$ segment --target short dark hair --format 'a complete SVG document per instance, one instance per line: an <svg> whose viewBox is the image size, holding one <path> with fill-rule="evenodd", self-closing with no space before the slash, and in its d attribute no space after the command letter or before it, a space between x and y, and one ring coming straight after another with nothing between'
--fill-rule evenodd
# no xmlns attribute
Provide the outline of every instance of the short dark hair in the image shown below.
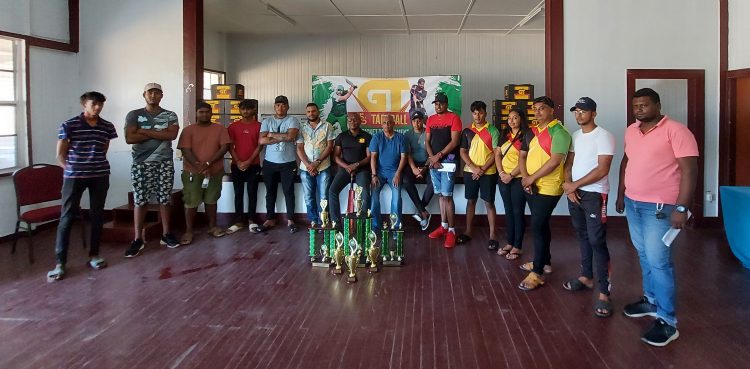
<svg viewBox="0 0 750 369"><path fill-rule="evenodd" d="M206 109L212 110L212 109L211 105L205 102L201 101L196 104L196 111L203 108L208 108Z"/></svg>
<svg viewBox="0 0 750 369"><path fill-rule="evenodd" d="M257 109L258 105L258 101L255 99L245 99L240 102L239 107L241 109Z"/></svg>
<svg viewBox="0 0 750 369"><path fill-rule="evenodd" d="M106 98L102 93L95 91L90 91L83 94L82 94L80 98L80 103L84 105L86 101L91 100L95 102L102 103L106 102Z"/></svg>
<svg viewBox="0 0 750 369"><path fill-rule="evenodd" d="M554 109L555 108L555 104L553 100L550 97L546 96L542 96L538 97L533 100L533 104L540 103L542 103Z"/></svg>
<svg viewBox="0 0 750 369"><path fill-rule="evenodd" d="M659 104L660 102L660 98L658 93L652 89L650 88L643 88L638 90L633 94L633 98L644 97L649 97L654 103Z"/></svg>
<svg viewBox="0 0 750 369"><path fill-rule="evenodd" d="M480 109L486 112L486 104L482 101L474 101L470 106L470 111L473 112L476 110Z"/></svg>
<svg viewBox="0 0 750 369"><path fill-rule="evenodd" d="M311 107L315 107L316 109L320 110L319 106L315 103L313 102L311 102L307 104L306 107L307 108Z"/></svg>

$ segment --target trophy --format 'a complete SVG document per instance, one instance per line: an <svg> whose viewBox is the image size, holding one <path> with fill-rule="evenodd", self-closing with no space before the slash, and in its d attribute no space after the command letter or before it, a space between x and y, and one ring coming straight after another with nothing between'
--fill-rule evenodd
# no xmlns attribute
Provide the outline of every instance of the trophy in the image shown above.
<svg viewBox="0 0 750 369"><path fill-rule="evenodd" d="M376 232L370 231L368 238L370 245L368 252L368 257L370 265L369 269L369 273L378 273L378 260L380 252L380 248L376 247L377 237Z"/></svg>
<svg viewBox="0 0 750 369"><path fill-rule="evenodd" d="M356 187L355 185L355 209L354 209L357 216L361 216L363 203L362 194L363 189L361 186L357 185Z"/></svg>
<svg viewBox="0 0 750 369"><path fill-rule="evenodd" d="M359 262L360 256L360 252L358 242L353 237L349 242L350 255L347 257L347 261L349 273L347 279L347 283L353 283L357 282L356 271Z"/></svg>
<svg viewBox="0 0 750 369"><path fill-rule="evenodd" d="M323 198L320 202L321 211L320 213L321 227L323 228L327 227L329 219L329 214L326 210L328 204L328 200Z"/></svg>
<svg viewBox="0 0 750 369"><path fill-rule="evenodd" d="M345 257L344 252L343 243L344 245L344 238L342 233L338 232L335 236L336 248L334 252L334 259L336 265L332 273L336 275L342 274L343 272L342 265L343 267Z"/></svg>
<svg viewBox="0 0 750 369"><path fill-rule="evenodd" d="M381 246L384 258L383 266L402 266L404 261L403 244L403 231L400 224L398 224L398 216L395 214L390 214L389 218L390 220L390 240L383 239ZM387 231L384 228L383 236L384 238L389 236ZM389 246L389 242L393 242L393 244ZM385 252L387 247L387 253Z"/></svg>

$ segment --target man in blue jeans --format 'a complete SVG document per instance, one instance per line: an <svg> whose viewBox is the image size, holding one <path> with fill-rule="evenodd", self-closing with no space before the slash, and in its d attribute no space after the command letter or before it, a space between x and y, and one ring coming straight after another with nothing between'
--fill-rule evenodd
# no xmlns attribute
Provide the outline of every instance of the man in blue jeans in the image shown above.
<svg viewBox="0 0 750 369"><path fill-rule="evenodd" d="M637 120L625 130L625 154L621 162L616 211L626 213L632 242L637 251L642 271L642 279L644 296L639 300L624 307L623 313L629 317L653 316L657 318L652 326L642 337L643 341L654 346L664 346L679 337L675 308L675 282L671 248L662 241L664 234L671 228L682 229L689 218L688 209L692 201L696 185L698 148L695 138L686 126L661 114L660 96L650 88L637 90L632 99L633 113Z"/></svg>
<svg viewBox="0 0 750 369"><path fill-rule="evenodd" d="M88 266L97 270L106 267L106 261L98 255L103 225L102 214L109 187L110 166L106 156L110 141L118 136L113 124L99 117L107 98L102 94L94 91L85 93L79 98L83 109L82 113L63 122L60 126L58 134L57 151L58 165L64 168L61 204L61 216L57 229L56 248L56 267L46 275L50 281L62 280L64 276L69 244L69 235L75 213L79 206L84 191L88 190L90 202L91 235Z"/></svg>
<svg viewBox="0 0 750 369"><path fill-rule="evenodd" d="M408 149L404 135L395 131L395 121L393 115L388 115L382 124L382 131L373 136L368 149L371 157L370 163L372 172L372 192L371 209L373 217L372 227L375 231L379 230L381 225L380 193L384 185L388 185L391 190L391 200L390 213L397 216L396 226L400 227L401 222L402 202L401 193L403 169L406 165Z"/></svg>
<svg viewBox="0 0 750 369"><path fill-rule="evenodd" d="M297 155L300 160L300 173L308 219L312 226L321 225L320 212L320 201L327 198L331 179L330 174L330 156L333 150L333 141L339 133L330 122L321 122L318 105L310 102L306 107L307 123L301 124L297 140Z"/></svg>

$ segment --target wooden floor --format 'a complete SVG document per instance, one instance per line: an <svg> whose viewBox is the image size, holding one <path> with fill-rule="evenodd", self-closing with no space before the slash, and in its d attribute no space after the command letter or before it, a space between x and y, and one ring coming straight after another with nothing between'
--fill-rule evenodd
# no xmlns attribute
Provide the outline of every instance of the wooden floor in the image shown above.
<svg viewBox="0 0 750 369"><path fill-rule="evenodd" d="M578 274L578 248L569 228L553 229L553 272L542 289L524 293L516 287L524 275L517 265L486 251L486 238L476 236L471 244L448 250L415 229L408 231L405 243L409 266L370 275L359 269L360 282L348 285L345 278L308 266L305 231L289 236L284 228L253 236L243 232L215 240L201 234L191 246L170 250L152 241L136 259L123 259L124 245L103 245L103 255L111 265L102 272L85 269L85 250L72 245L67 279L47 284L45 274L53 265L54 230L43 231L36 239L37 264L27 265L25 239L18 253L9 256L9 245L0 245L0 368L410 368L750 368L750 270L743 269L731 254L720 230L687 231L673 244L677 270L680 338L665 348L651 348L638 339L651 322L650 318L628 319L621 314L623 305L640 297L640 270L625 227L610 229L609 245L612 256L614 315L611 319L596 318L592 312L594 292L572 293L561 289L562 281Z"/></svg>

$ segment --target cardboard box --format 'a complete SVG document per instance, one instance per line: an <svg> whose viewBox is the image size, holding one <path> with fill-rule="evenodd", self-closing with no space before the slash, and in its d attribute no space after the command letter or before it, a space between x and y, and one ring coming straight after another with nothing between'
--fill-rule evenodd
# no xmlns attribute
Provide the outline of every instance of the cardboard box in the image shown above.
<svg viewBox="0 0 750 369"><path fill-rule="evenodd" d="M221 102L223 106L223 114L236 115L241 115L239 105L240 104L242 100L221 100Z"/></svg>
<svg viewBox="0 0 750 369"><path fill-rule="evenodd" d="M511 100L493 100L493 115L507 115L513 107L517 106L518 102Z"/></svg>
<svg viewBox="0 0 750 369"><path fill-rule="evenodd" d="M244 86L240 84L228 84L222 85L216 84L211 86L211 96L212 100L231 100L244 99Z"/></svg>
<svg viewBox="0 0 750 369"><path fill-rule="evenodd" d="M218 115L219 114L223 114L223 106L222 101L218 100L205 100L203 101L207 103L212 106L211 107L212 114Z"/></svg>
<svg viewBox="0 0 750 369"><path fill-rule="evenodd" d="M534 100L534 86L531 84L510 84L504 87L504 92L505 100Z"/></svg>

